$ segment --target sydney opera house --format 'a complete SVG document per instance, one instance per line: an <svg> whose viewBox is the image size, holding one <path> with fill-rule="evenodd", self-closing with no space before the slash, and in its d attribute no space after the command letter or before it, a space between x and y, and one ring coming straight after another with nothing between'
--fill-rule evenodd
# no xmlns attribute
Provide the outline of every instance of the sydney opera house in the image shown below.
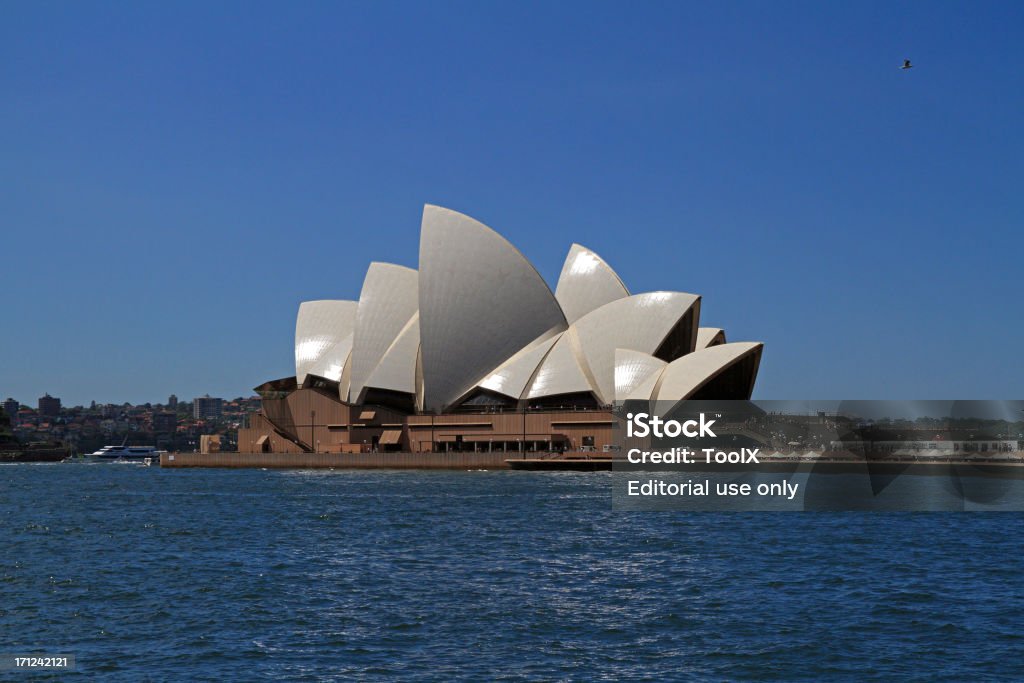
<svg viewBox="0 0 1024 683"><path fill-rule="evenodd" d="M727 342L723 329L700 327L701 296L667 290L632 295L611 267L593 251L574 243L568 253L554 293L528 260L497 232L466 215L427 204L422 217L418 270L388 263L370 263L358 300L318 300L300 304L295 331L295 375L257 386L263 407L239 433L239 452L328 453L382 451L431 452L471 451L518 452L607 451L612 443L612 404L623 400L750 399L762 352L762 343Z"/></svg>

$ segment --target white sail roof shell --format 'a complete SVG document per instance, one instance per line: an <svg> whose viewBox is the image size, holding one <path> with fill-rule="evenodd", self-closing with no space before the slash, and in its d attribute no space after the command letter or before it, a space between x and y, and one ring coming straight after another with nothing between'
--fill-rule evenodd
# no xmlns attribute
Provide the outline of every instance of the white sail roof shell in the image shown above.
<svg viewBox="0 0 1024 683"><path fill-rule="evenodd" d="M526 398L537 398L583 392L594 392L594 384L587 376L579 348L578 340L574 338L576 334L574 328L571 329L560 336L537 370Z"/></svg>
<svg viewBox="0 0 1024 683"><path fill-rule="evenodd" d="M411 318L384 352L382 357L365 383L364 387L416 394L416 364L420 343L419 318L417 313ZM355 402L361 398L353 387L351 395Z"/></svg>
<svg viewBox="0 0 1024 683"><path fill-rule="evenodd" d="M612 268L593 251L579 244L573 244L564 263L556 288L555 296L565 315L567 322L572 323L593 311L610 302L629 296L629 291Z"/></svg>
<svg viewBox="0 0 1024 683"><path fill-rule="evenodd" d="M724 330L720 328L700 327L697 332L697 338L695 346L695 350L707 348L713 345L717 345L726 343L726 339Z"/></svg>
<svg viewBox="0 0 1024 683"><path fill-rule="evenodd" d="M388 349L418 311L418 276L416 270L395 264L372 262L368 268L359 299L356 317L351 363L350 396L353 401L358 400L370 376L374 374Z"/></svg>
<svg viewBox="0 0 1024 683"><path fill-rule="evenodd" d="M652 292L628 297L611 302L584 316L573 324L545 360L529 393L531 398L588 390L580 387L577 371L586 379L599 402L609 404L615 400L615 353L617 348L630 349L653 355L679 321L693 309L695 326L699 311L700 296L676 292ZM566 360L571 350L576 366Z"/></svg>
<svg viewBox="0 0 1024 683"><path fill-rule="evenodd" d="M558 341L562 333L546 333L517 353L499 367L480 383L479 387L516 399L521 398L527 386L545 357L554 344Z"/></svg>
<svg viewBox="0 0 1024 683"><path fill-rule="evenodd" d="M296 321L295 342L295 358L296 380L300 386L309 373L335 381L340 381L352 348L357 306L357 302L338 300L320 300L301 303Z"/></svg>
<svg viewBox="0 0 1024 683"><path fill-rule="evenodd" d="M764 344L756 342L733 342L719 345L696 351L671 362L662 374L657 392L653 399L659 401L678 401L688 399L707 383L749 354L759 353Z"/></svg>
<svg viewBox="0 0 1024 683"><path fill-rule="evenodd" d="M440 412L482 381L505 361L542 334L553 328L566 329L565 318L548 286L527 259L506 240L490 228L467 216L441 207L426 205L423 214L419 260L419 296L423 409L432 412Z"/></svg>
<svg viewBox="0 0 1024 683"><path fill-rule="evenodd" d="M629 349L618 348L615 352L615 402L620 402L639 398L646 400L650 398L664 369L668 363L649 354Z"/></svg>

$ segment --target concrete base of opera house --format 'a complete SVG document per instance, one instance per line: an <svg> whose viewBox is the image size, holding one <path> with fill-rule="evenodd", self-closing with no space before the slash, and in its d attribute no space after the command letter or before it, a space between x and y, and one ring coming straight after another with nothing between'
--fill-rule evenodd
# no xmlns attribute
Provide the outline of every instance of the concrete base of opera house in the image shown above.
<svg viewBox="0 0 1024 683"><path fill-rule="evenodd" d="M167 468L281 468L304 469L430 469L457 470L488 469L510 469L506 459L518 457L518 454L499 452L486 453L462 452L438 453L389 452L367 453L246 453L225 452L221 453L161 453L160 466Z"/></svg>

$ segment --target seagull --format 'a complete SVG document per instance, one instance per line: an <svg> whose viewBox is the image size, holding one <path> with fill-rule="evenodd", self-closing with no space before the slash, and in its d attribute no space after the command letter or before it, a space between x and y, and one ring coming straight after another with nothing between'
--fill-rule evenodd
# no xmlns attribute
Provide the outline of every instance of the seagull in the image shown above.
<svg viewBox="0 0 1024 683"><path fill-rule="evenodd" d="M903 70L907 70L914 67L909 59L905 59L901 68Z"/></svg>

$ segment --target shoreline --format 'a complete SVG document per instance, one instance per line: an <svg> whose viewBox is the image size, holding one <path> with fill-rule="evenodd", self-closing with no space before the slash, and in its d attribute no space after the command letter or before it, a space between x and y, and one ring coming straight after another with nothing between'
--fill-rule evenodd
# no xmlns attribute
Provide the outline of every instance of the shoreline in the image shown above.
<svg viewBox="0 0 1024 683"><path fill-rule="evenodd" d="M623 460L597 456L558 457L551 454L530 454L519 457L503 452L479 453L468 452L430 453L399 452L371 453L165 453L161 454L159 464L163 468L208 468L341 469L427 469L442 470L507 469L541 471L574 471L661 472L789 473L800 472L824 474L862 473L867 474L915 474L931 476L973 476L1024 479L1024 461L935 461L832 459L774 459L752 464L702 464L686 469L672 466L632 465Z"/></svg>

